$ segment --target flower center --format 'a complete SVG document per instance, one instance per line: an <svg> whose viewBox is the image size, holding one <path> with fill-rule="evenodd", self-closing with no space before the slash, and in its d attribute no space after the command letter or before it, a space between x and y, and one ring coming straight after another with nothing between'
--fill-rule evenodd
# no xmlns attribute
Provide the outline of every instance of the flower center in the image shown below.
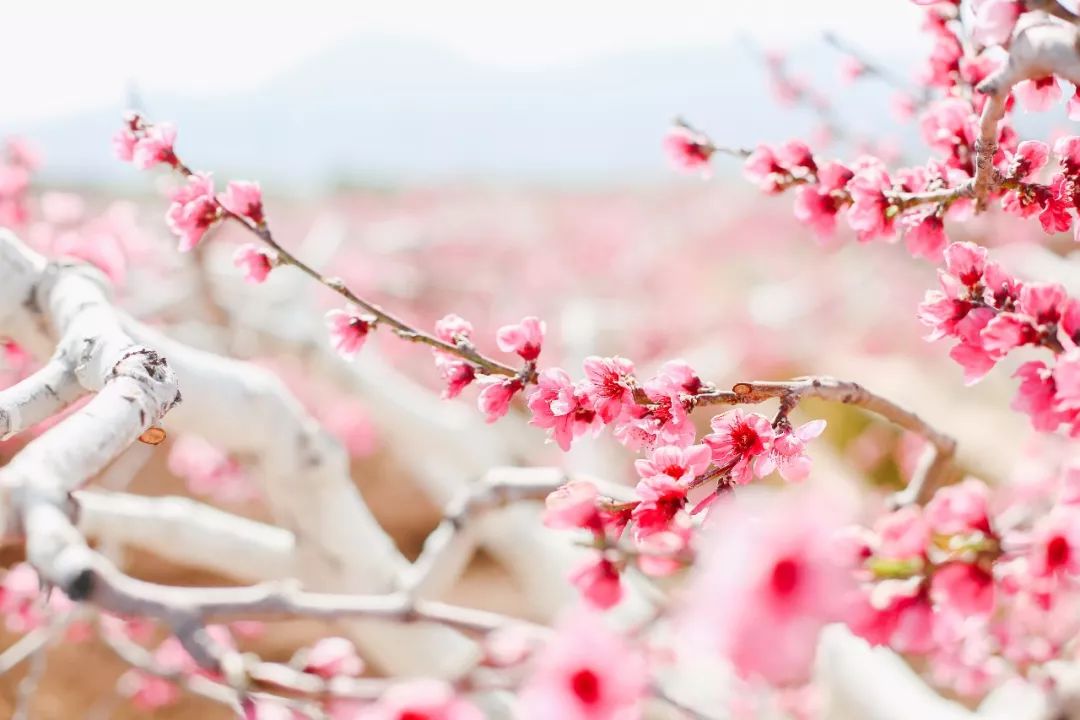
<svg viewBox="0 0 1080 720"><path fill-rule="evenodd" d="M1052 568L1057 568L1063 566L1069 559L1071 552L1068 542L1064 537L1059 535L1051 539L1046 548L1046 558L1048 566Z"/></svg>
<svg viewBox="0 0 1080 720"><path fill-rule="evenodd" d="M771 586L776 594L784 596L789 595L794 592L798 585L800 580L800 568L798 563L794 559L788 558L783 558L774 565L771 576Z"/></svg>
<svg viewBox="0 0 1080 720"><path fill-rule="evenodd" d="M581 669L573 674L570 679L571 686L574 693L583 704L590 705L595 703L599 700L600 694L600 680L596 673L589 669Z"/></svg>

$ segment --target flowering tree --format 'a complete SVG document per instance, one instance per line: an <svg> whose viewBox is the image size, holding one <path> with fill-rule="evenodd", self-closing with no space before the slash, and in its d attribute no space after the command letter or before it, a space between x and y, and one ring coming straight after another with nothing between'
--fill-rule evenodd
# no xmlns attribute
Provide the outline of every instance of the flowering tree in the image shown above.
<svg viewBox="0 0 1080 720"><path fill-rule="evenodd" d="M175 127L132 113L113 139L117 156L141 170L162 169L174 181L165 220L182 253L165 259L144 241L123 205L90 217L78 197L53 194L40 198L41 221L32 219L29 179L37 161L26 145L11 143L0 178L0 222L18 231L0 234L0 324L9 369L0 398L0 433L16 445L0 476L5 536L24 544L27 557L3 578L0 611L22 638L0 656L0 668L32 664L16 712L24 716L46 645L96 636L129 666L117 689L144 711L169 706L184 690L220 703L246 718L384 719L718 717L970 717L979 698L992 695L977 716L1068 717L1076 700L1069 682L1080 630L1080 465L1054 460L1036 482L994 487L973 471L954 435L970 436L970 428L931 425L906 400L826 375L719 385L686 361L669 359L644 373L628 358L581 347L582 369L571 372L552 360L547 322L532 314L488 334L442 307L424 324L378 304L321 238L299 243L279 228L257 182L216 180L181 158ZM1080 436L1080 303L1063 284L1019 276L984 245L956 237L981 223L1036 217L1047 235L1080 229L1080 136L1022 140L1009 122L1017 107L1051 113L1065 81L1080 87L1079 16L1054 0L919 1L934 48L917 92L897 104L915 114L931 156L924 164L897 169L880 153L837 162L801 141L746 151L722 147L683 120L671 128L664 145L680 169L705 173L720 154L744 157L746 176L768 194L793 193L795 217L819 239L831 240L845 223L862 244L902 241L913 257L942 267L915 313L973 384L1010 363L1018 380L1013 408L1041 433ZM351 482L348 457L371 452L372 429L357 406L312 412L313 374L338 379L365 399L444 514L413 563L399 552ZM843 492L821 479L812 462L830 405L847 406L903 431L909 459L901 492ZM515 617L442 600L479 547L494 555L529 593L529 612ZM224 504L264 499L274 524L257 522L187 498L145 496L120 490L140 468L168 433L169 467L194 493ZM121 546L134 546L247 584L181 588L134 578L116 560ZM563 453L616 444L633 453L633 485L542 466L544 435ZM243 637L288 617L334 620L340 625L282 662L243 650ZM412 372L410 345L428 345L446 406L374 356L383 351ZM768 66L781 97L815 107L833 137L840 131L830 107L771 57ZM241 361L245 339L308 361L305 372ZM256 287L215 293L216 246L227 247L238 275ZM295 301L308 287L333 304L318 335L304 335L312 304ZM895 81L890 70L848 53L844 74ZM174 315L194 312L192 294L212 331L189 332ZM453 399L474 392L479 414L459 415ZM264 314L236 298L239 291L270 307ZM230 228L246 242L211 237ZM938 692L970 699L966 706L942 699ZM150 266L141 288L127 282ZM1080 90L1066 112L1080 114Z"/></svg>

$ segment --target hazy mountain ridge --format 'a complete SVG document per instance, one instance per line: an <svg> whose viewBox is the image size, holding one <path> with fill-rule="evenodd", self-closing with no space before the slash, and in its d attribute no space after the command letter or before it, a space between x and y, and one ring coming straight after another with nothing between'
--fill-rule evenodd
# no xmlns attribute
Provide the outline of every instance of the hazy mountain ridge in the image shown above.
<svg viewBox="0 0 1080 720"><path fill-rule="evenodd" d="M297 187L341 179L394 182L486 178L575 182L650 181L669 174L658 143L671 117L680 112L714 133L716 141L738 146L807 135L816 124L809 111L779 107L770 95L761 64L741 45L650 51L602 57L575 65L516 71L487 67L428 44L371 36L329 49L246 94L201 98L143 95L150 116L173 119L180 127L180 149L195 164ZM113 160L109 139L118 126L119 105L16 129L38 140L47 154L47 178L59 182L128 182L134 171ZM859 109L847 119L861 128L894 127L887 104L890 91L872 81L844 89L843 106ZM816 85L837 97L838 53L821 45L793 54L800 74L815 78Z"/></svg>

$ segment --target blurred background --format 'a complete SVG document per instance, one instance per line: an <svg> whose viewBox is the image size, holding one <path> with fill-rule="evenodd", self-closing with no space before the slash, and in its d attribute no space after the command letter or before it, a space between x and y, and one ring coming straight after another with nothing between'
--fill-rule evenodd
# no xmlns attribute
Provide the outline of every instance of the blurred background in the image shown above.
<svg viewBox="0 0 1080 720"><path fill-rule="evenodd" d="M536 5L478 0L279 4L196 0L169 6L115 1L7 3L0 15L0 135L27 143L9 146L7 167L18 165L16 148L32 148L28 185L5 220L42 253L87 259L107 272L125 309L193 345L270 366L351 454L356 484L403 552L413 558L440 514L424 480L433 470L473 480L491 464L561 464L627 483L634 478L628 455L609 438L583 443L566 457L550 448L521 412L505 426L486 427L475 410L475 388L444 404L428 350L381 337L354 368L330 358L320 317L336 300L290 272L275 273L265 286L245 286L229 258L243 234L228 226L214 231L194 255L178 256L162 220L172 179L116 161L110 141L126 108L178 125L177 151L192 168L263 183L269 220L279 241L422 328L453 311L473 321L481 350L494 352L493 330L528 314L546 318L550 335L542 360L576 371L586 354L622 354L646 373L670 358L683 357L722 388L740 380L827 374L856 381L911 407L960 438L963 462L992 481L1003 479L1023 457L1022 473L1037 474L1058 452L1049 440L1031 438L1023 418L1007 411L1013 385L1006 368L969 390L943 347L924 344L915 306L935 281L934 267L891 245L857 246L845 230L826 248L791 217L791 197L765 198L741 178L739 162L717 156L711 180L679 176L667 165L660 142L673 117L683 115L725 146L804 139L827 155L850 159L869 149L897 163L926 161L903 97L926 61L918 8L906 0L726 1L675 0L638 6L609 0L552 0ZM99 483L144 494L185 494L257 519L269 518L244 464L202 439L171 435L163 447L135 447ZM831 421L815 460L825 480L898 487L920 449L915 441L848 408L807 407ZM34 718L128 718L148 714L113 688L124 667L92 641L54 649ZM1057 244L1034 227L993 216L952 235L999 246L1002 260L1019 273L1077 284ZM462 602L529 615L525 594L491 558L481 553L454 594ZM234 581L126 549L125 568L146 579L187 584ZM238 639L274 660L327 629L310 623L291 623ZM189 698L152 714L164 718L217 718L218 709ZM892 80L852 79L851 58L836 42L889 69ZM36 363L10 346L1 362L0 387L25 375ZM0 677L0 715L14 707L20 674ZM1049 135L1065 118L1049 112L1025 130ZM18 438L0 445L0 459L18 450ZM6 565L21 559L21 548L6 549ZM437 434L446 449L423 444Z"/></svg>

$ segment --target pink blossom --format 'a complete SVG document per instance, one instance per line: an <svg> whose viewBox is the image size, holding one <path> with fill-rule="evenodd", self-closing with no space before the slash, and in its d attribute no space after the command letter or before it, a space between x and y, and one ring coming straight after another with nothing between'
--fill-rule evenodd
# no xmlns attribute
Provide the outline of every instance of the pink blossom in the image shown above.
<svg viewBox="0 0 1080 720"><path fill-rule="evenodd" d="M856 233L859 240L864 242L880 237L890 237L893 233L894 214L890 211L891 203L884 193L892 188L892 183L885 169L877 165L870 165L857 171L847 187L853 201L847 215L848 223Z"/></svg>
<svg viewBox="0 0 1080 720"><path fill-rule="evenodd" d="M1061 508L1038 521L1032 531L1031 544L1028 554L1029 571L1034 578L1048 578L1066 575L1074 576L1080 573L1080 516L1073 506Z"/></svg>
<svg viewBox="0 0 1080 720"><path fill-rule="evenodd" d="M273 268L276 264L276 255L264 249L253 243L247 243L238 247L233 256L233 262L235 266L243 269L245 280L250 283L257 284L264 282Z"/></svg>
<svg viewBox="0 0 1080 720"><path fill-rule="evenodd" d="M687 410L684 395L696 393L702 386L702 381L690 366L681 361L669 361L662 366L658 374L644 383L643 392L649 401L648 405L628 403L624 406L623 416L616 421L615 435L618 440L633 449L650 448L660 444L683 446L691 444L696 436L696 430Z"/></svg>
<svg viewBox="0 0 1080 720"><path fill-rule="evenodd" d="M134 166L141 170L148 169L160 163L175 165L177 160L173 147L176 136L176 129L172 124L162 123L148 127L144 133L135 143L131 152L131 160ZM118 145L118 156L121 150Z"/></svg>
<svg viewBox="0 0 1080 720"><path fill-rule="evenodd" d="M853 171L838 162L830 162L823 165L818 172L818 183L804 185L798 188L795 199L794 210L795 217L812 228L819 237L826 238L832 235L835 230L837 215L845 204L843 190L853 176Z"/></svg>
<svg viewBox="0 0 1080 720"><path fill-rule="evenodd" d="M665 475L678 482L688 483L707 469L711 460L710 448L705 445L696 445L689 447L666 446L654 448L645 459L635 460L635 468L641 478L646 479L659 475Z"/></svg>
<svg viewBox="0 0 1080 720"><path fill-rule="evenodd" d="M579 591L591 607L600 610L606 610L618 604L624 595L619 572L613 561L601 556L594 558L588 558L572 571L569 580Z"/></svg>
<svg viewBox="0 0 1080 720"><path fill-rule="evenodd" d="M878 538L877 555L892 560L907 560L924 558L931 536L930 528L920 509L913 506L905 506L879 518L875 523L874 530Z"/></svg>
<svg viewBox="0 0 1080 720"><path fill-rule="evenodd" d="M501 378L488 381L478 397L478 406L485 416L486 422L492 423L505 415L509 410L511 400L516 393L523 389L523 385L521 381L515 378Z"/></svg>
<svg viewBox="0 0 1080 720"><path fill-rule="evenodd" d="M635 491L639 501L632 511L632 517L635 521L638 537L643 538L656 533L668 531L674 518L686 504L687 485L665 474L659 474L642 479L638 484Z"/></svg>
<svg viewBox="0 0 1080 720"><path fill-rule="evenodd" d="M437 353L435 363L441 377L446 385L442 393L443 399L451 399L456 397L469 385L476 379L476 372L474 366L467 362L456 358L446 353Z"/></svg>
<svg viewBox="0 0 1080 720"><path fill-rule="evenodd" d="M227 186L226 191L219 196L219 202L225 209L234 214L248 219L257 225L262 225L265 221L263 208L261 188L258 182L242 181L230 181Z"/></svg>
<svg viewBox="0 0 1080 720"><path fill-rule="evenodd" d="M924 510L924 516L927 524L934 533L947 536L980 532L986 535L991 535L988 511L988 503L989 491L984 482L970 478L961 483L940 489L927 504Z"/></svg>
<svg viewBox="0 0 1080 720"><path fill-rule="evenodd" d="M1064 170L1070 175L1075 175L1080 169L1080 136L1069 135L1061 137L1055 141L1053 150Z"/></svg>
<svg viewBox="0 0 1080 720"><path fill-rule="evenodd" d="M539 654L531 675L521 691L518 711L523 720L633 720L642 716L642 704L648 684L647 668L643 658L621 637L606 628L601 619L581 612L559 621L556 635Z"/></svg>
<svg viewBox="0 0 1080 720"><path fill-rule="evenodd" d="M450 353L434 349L436 366L446 386L442 394L444 399L451 399L458 396L463 390L476 379L476 368L470 363ZM470 342L473 331L473 325L456 314L448 314L435 323L435 334L438 339L455 346L461 341Z"/></svg>
<svg viewBox="0 0 1080 720"><path fill-rule="evenodd" d="M853 611L847 620L848 627L856 634L875 645L886 644L899 652L925 654L934 648L934 635L935 615L922 579L916 577L909 580L889 580L878 583L868 601L857 611Z"/></svg>
<svg viewBox="0 0 1080 720"><path fill-rule="evenodd" d="M773 149L766 145L759 145L747 158L744 164L744 173L748 179L768 194L777 194L788 180L789 176L788 170L780 164L776 154Z"/></svg>
<svg viewBox="0 0 1080 720"><path fill-rule="evenodd" d="M1012 350L1023 345L1036 343L1038 336L1038 330L1027 317L1014 313L1001 313L991 319L981 331L982 347L996 356L1000 357Z"/></svg>
<svg viewBox="0 0 1080 720"><path fill-rule="evenodd" d="M902 217L900 222L904 230L903 237L909 252L915 257L922 257L933 262L939 262L943 257L943 251L949 242L945 233L943 220L937 209L933 207L920 211L909 213Z"/></svg>
<svg viewBox="0 0 1080 720"><path fill-rule="evenodd" d="M532 412L531 424L551 430L553 438L562 450L568 451L573 440L591 430L596 431L600 429L599 417L593 408L584 386L573 384L568 374L560 368L552 368L541 373L537 382L537 389L529 396L528 406Z"/></svg>
<svg viewBox="0 0 1080 720"><path fill-rule="evenodd" d="M826 421L818 419L804 424L797 428L790 428L775 435L770 450L757 461L755 471L760 478L777 469L783 479L790 482L799 482L808 478L813 461L806 455L806 442L819 436L826 428Z"/></svg>
<svg viewBox="0 0 1080 720"><path fill-rule="evenodd" d="M732 663L742 677L758 677L774 685L793 684L807 680L815 654L819 632L827 624L847 617L856 589L852 573L835 559L834 544L840 525L835 509L816 495L789 493L753 504L742 499L717 505L710 520L715 530L682 614L687 642L699 643L704 640Z"/></svg>
<svg viewBox="0 0 1080 720"><path fill-rule="evenodd" d="M715 149L707 137L684 125L676 124L669 129L664 139L664 149L672 165L678 170L691 173L699 172L706 176L709 172L709 163Z"/></svg>
<svg viewBox="0 0 1080 720"><path fill-rule="evenodd" d="M1017 0L973 0L972 7L974 18L973 35L976 41L985 46L1006 44L1022 11L1022 4Z"/></svg>
<svg viewBox="0 0 1080 720"><path fill-rule="evenodd" d="M974 142L976 119L970 102L956 98L949 98L933 102L921 116L919 122L921 135L926 143L932 148L944 153L953 153L958 146L968 146Z"/></svg>
<svg viewBox="0 0 1080 720"><path fill-rule="evenodd" d="M130 162L133 160L135 147L139 139L137 135L128 128L123 128L115 133L112 138L114 152L117 158L124 162Z"/></svg>
<svg viewBox="0 0 1080 720"><path fill-rule="evenodd" d="M1034 428L1041 431L1055 431L1067 417L1055 409L1057 399L1056 384L1054 380L1053 371L1040 361L1030 361L1021 365L1013 375L1021 379L1016 396L1011 405L1012 409L1028 414Z"/></svg>
<svg viewBox="0 0 1080 720"><path fill-rule="evenodd" d="M711 422L713 433L705 436L703 440L712 450L713 460L718 466L731 468L731 479L738 484L745 484L750 481L752 474L752 465L757 459L765 456L771 450L775 433L769 421L762 415L755 413L747 413L740 409L734 409L713 418Z"/></svg>
<svg viewBox="0 0 1080 720"><path fill-rule="evenodd" d="M600 520L597 508L598 492L596 486L591 482L580 480L573 480L564 484L546 497L543 521L545 526L557 529L575 529L580 528L599 529Z"/></svg>
<svg viewBox="0 0 1080 720"><path fill-rule="evenodd" d="M239 503L248 502L260 496L257 487L239 462L207 440L197 435L185 434L176 438L170 449L167 461L170 472L184 480L187 488L193 494L207 496L224 503Z"/></svg>
<svg viewBox="0 0 1080 720"><path fill-rule="evenodd" d="M994 610L995 598L993 577L988 571L974 564L963 562L952 562L936 568L932 578L930 594L935 603L968 616L982 616L990 614Z"/></svg>
<svg viewBox="0 0 1080 720"><path fill-rule="evenodd" d="M1019 145L1015 154L1007 154L1008 162L1006 173L1009 177L1024 181L1029 181L1048 163L1050 150L1046 144L1038 141L1023 141Z"/></svg>
<svg viewBox="0 0 1080 720"><path fill-rule="evenodd" d="M1069 98L1067 102L1067 116L1070 121L1080 121L1080 87L1077 87L1074 93Z"/></svg>
<svg viewBox="0 0 1080 720"><path fill-rule="evenodd" d="M326 314L325 319L329 332L332 347L344 358L350 360L354 358L362 347L370 331L374 328L376 320L374 316L360 313L359 309L352 305L348 305L345 310L339 309L331 310Z"/></svg>
<svg viewBox="0 0 1080 720"><path fill-rule="evenodd" d="M1027 112L1044 112L1050 109L1061 97L1062 93L1061 88L1053 74L1040 78L1021 81L1014 86L1013 92Z"/></svg>
<svg viewBox="0 0 1080 720"><path fill-rule="evenodd" d="M357 676L363 671L363 663L351 642L343 637L327 637L319 640L304 654L304 671L315 674L327 679L339 676Z"/></svg>
<svg viewBox="0 0 1080 720"><path fill-rule="evenodd" d="M365 720L483 720L483 714L470 702L457 696L450 685L440 680L418 679L396 683L386 690L375 705L366 709L361 717Z"/></svg>
<svg viewBox="0 0 1080 720"><path fill-rule="evenodd" d="M1058 173L1052 180L1049 190L1041 199L1042 212L1038 216L1044 231L1049 234L1068 231L1072 226L1073 218L1069 211L1075 207L1072 195L1073 189L1073 183L1063 174Z"/></svg>
<svg viewBox="0 0 1080 720"><path fill-rule="evenodd" d="M471 323L457 315L452 313L446 315L435 323L435 334L437 338L447 343L455 345L461 340L467 341L471 339L474 329Z"/></svg>
<svg viewBox="0 0 1080 720"><path fill-rule="evenodd" d="M1080 349L1073 348L1059 356L1052 373L1054 390L1054 410L1069 413L1080 411Z"/></svg>
<svg viewBox="0 0 1080 720"><path fill-rule="evenodd" d="M166 213L166 223L172 232L180 238L179 251L188 252L197 245L210 227L221 218L221 208L214 197L213 182L208 174L195 174L189 177L186 184L170 194L172 202Z"/></svg>
<svg viewBox="0 0 1080 720"><path fill-rule="evenodd" d="M585 358L584 369L586 380L585 390L604 423L610 423L621 415L625 406L634 404L632 386L634 370L634 363L624 358L618 357L602 358L595 355Z"/></svg>
<svg viewBox="0 0 1080 720"><path fill-rule="evenodd" d="M503 326L498 330L496 338L499 349L505 352L514 352L528 362L535 361L539 356L546 329L545 323L537 318L532 316L524 318L519 324Z"/></svg>
<svg viewBox="0 0 1080 720"><path fill-rule="evenodd" d="M44 619L38 600L42 592L41 582L37 573L29 563L22 562L12 566L5 574L0 584L0 613L4 616L7 629L15 633L25 633L39 626Z"/></svg>

